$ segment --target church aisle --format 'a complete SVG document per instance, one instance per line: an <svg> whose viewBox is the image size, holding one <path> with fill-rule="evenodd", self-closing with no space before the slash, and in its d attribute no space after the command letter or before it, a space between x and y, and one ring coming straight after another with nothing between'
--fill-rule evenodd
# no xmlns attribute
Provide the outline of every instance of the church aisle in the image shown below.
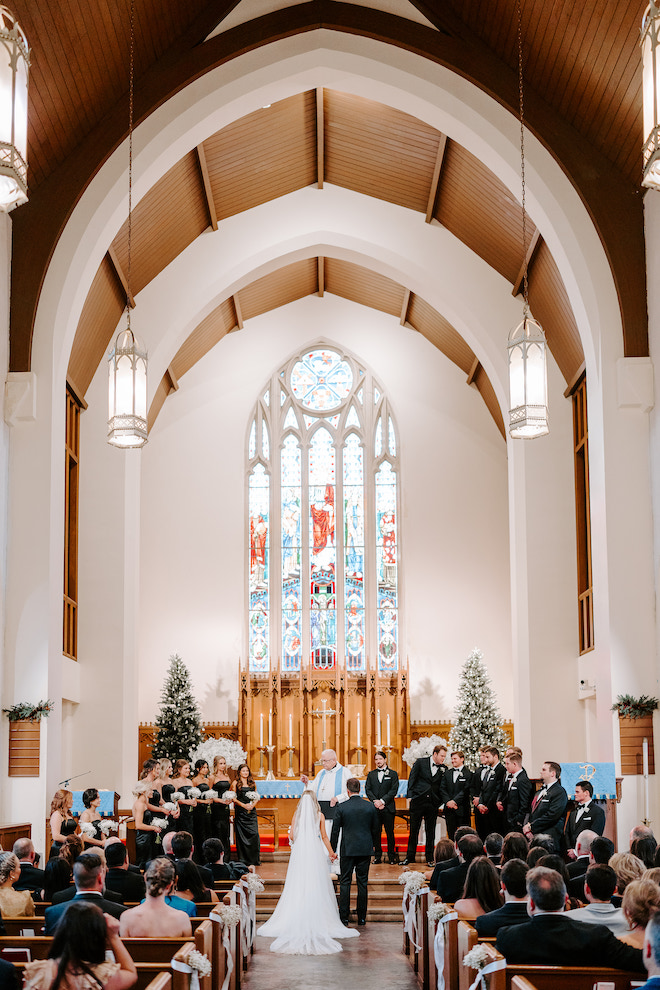
<svg viewBox="0 0 660 990"><path fill-rule="evenodd" d="M257 936L254 954L245 984L246 990L308 990L313 987L317 990L335 990L339 986L360 986L362 990L381 990L385 986L390 990L416 990L418 985L412 968L401 950L403 936L401 923L372 922L360 929L360 938L345 941L343 952L327 956L305 956L279 955L268 950L271 940Z"/></svg>

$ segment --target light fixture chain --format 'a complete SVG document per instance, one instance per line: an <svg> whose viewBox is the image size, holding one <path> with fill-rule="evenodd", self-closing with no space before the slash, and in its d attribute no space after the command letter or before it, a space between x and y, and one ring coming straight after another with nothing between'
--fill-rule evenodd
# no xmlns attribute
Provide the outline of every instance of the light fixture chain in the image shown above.
<svg viewBox="0 0 660 990"><path fill-rule="evenodd" d="M126 301L127 319L127 327L130 331L131 268L132 256L132 190L133 156L133 125L134 103L134 0L130 0L130 39L129 62L129 158L128 179L128 217L127 240L127 297Z"/></svg>
<svg viewBox="0 0 660 990"><path fill-rule="evenodd" d="M517 32L518 48L518 69L520 136L522 204L522 240L523 262L523 284L524 318L528 316L529 311L528 288L527 243L526 185L525 176L524 129L523 67L522 28L522 0L517 0L518 28Z"/></svg>

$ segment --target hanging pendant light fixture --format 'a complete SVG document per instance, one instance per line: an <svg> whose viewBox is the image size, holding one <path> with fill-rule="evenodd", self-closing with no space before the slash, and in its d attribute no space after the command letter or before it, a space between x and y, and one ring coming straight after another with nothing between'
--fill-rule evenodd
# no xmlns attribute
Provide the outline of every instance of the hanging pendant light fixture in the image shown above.
<svg viewBox="0 0 660 990"><path fill-rule="evenodd" d="M542 326L530 316L528 292L527 227L524 144L524 120L521 0L518 0L518 51L522 210L523 292L523 321L509 334L508 345L509 385L510 395L509 432L511 437L529 439L548 434L546 341Z"/></svg>
<svg viewBox="0 0 660 990"><path fill-rule="evenodd" d="M122 448L140 448L148 441L147 424L147 353L132 331L130 322L132 226L133 112L134 60L134 0L130 2L130 60L129 83L129 169L126 291L126 328L120 331L109 356L109 398L108 443Z"/></svg>
<svg viewBox="0 0 660 990"><path fill-rule="evenodd" d="M660 8L655 0L651 0L643 19L641 35L643 81L643 120L645 141L643 148L643 173L642 184L647 187L660 190Z"/></svg>
<svg viewBox="0 0 660 990"><path fill-rule="evenodd" d="M29 50L26 38L15 17L5 5L0 5L0 209L6 211L27 201L27 135Z"/></svg>

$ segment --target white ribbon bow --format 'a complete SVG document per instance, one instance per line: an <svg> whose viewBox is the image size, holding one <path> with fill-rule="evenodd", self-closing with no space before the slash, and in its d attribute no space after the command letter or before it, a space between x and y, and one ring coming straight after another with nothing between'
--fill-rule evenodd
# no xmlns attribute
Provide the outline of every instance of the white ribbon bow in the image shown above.
<svg viewBox="0 0 660 990"><path fill-rule="evenodd" d="M222 938L222 943L225 951L226 961L226 970L224 979L221 990L227 990L232 972L233 972L234 966L231 950L230 937L230 929L228 925L224 924L222 917L216 912L212 912L208 915L212 921L223 925Z"/></svg>
<svg viewBox="0 0 660 990"><path fill-rule="evenodd" d="M242 912L241 927L241 947L242 955L247 957L251 944L252 929L249 904L244 888L240 883L233 886L233 891L239 895L241 912Z"/></svg>
<svg viewBox="0 0 660 990"><path fill-rule="evenodd" d="M481 984L482 990L487 990L486 982L484 978L485 976L502 969L506 968L506 959L503 958L488 964L477 972L477 976L468 990L477 990L478 985Z"/></svg>
<svg viewBox="0 0 660 990"><path fill-rule="evenodd" d="M416 900L418 896L429 893L430 889L427 886L418 890L404 890L404 894L402 902L402 909L404 917L404 931L407 933L416 952L421 951L421 945L417 945ZM406 897L409 901L406 907Z"/></svg>
<svg viewBox="0 0 660 990"><path fill-rule="evenodd" d="M190 974L190 990L200 990L199 978L199 974L197 970L193 970L189 965L173 958L170 965L173 970L187 974Z"/></svg>
<svg viewBox="0 0 660 990"><path fill-rule="evenodd" d="M437 990L445 990L444 969L444 926L448 921L458 919L458 912L451 912L443 916L439 919L434 940L434 956L437 974Z"/></svg>

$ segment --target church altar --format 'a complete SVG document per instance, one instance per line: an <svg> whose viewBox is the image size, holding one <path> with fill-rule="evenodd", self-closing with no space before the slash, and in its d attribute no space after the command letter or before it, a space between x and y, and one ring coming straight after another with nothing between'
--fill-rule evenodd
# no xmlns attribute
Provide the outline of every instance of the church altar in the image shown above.
<svg viewBox="0 0 660 990"><path fill-rule="evenodd" d="M256 788L262 799L285 799L289 798L296 799L300 798L304 790L304 786L300 780L279 780L266 781L260 780L256 781ZM396 798L406 798L407 794L407 780L399 780L399 787ZM361 794L365 797L365 781L361 780Z"/></svg>

